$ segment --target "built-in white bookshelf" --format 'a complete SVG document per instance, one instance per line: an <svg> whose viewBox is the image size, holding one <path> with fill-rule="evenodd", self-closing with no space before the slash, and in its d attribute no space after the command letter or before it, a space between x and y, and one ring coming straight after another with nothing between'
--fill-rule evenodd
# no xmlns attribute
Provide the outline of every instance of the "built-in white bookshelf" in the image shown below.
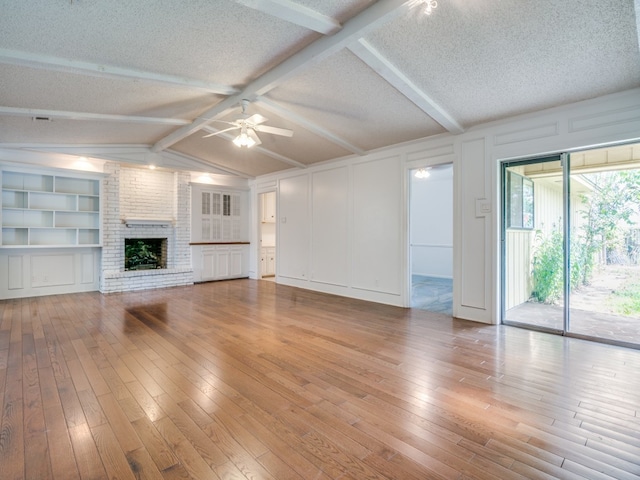
<svg viewBox="0 0 640 480"><path fill-rule="evenodd" d="M64 175L29 173L5 170L0 173L2 180L2 228L1 245L18 247L33 246L100 246L100 183L98 179L69 177Z"/></svg>

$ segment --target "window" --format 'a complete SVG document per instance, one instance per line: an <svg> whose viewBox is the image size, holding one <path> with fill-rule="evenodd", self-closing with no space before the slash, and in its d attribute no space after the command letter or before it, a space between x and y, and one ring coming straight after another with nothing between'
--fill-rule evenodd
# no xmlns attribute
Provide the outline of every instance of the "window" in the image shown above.
<svg viewBox="0 0 640 480"><path fill-rule="evenodd" d="M225 194L223 196L223 216L230 216L231 214L231 195Z"/></svg>
<svg viewBox="0 0 640 480"><path fill-rule="evenodd" d="M245 220L242 215L242 194L238 192L227 193L203 186L193 188L192 201L192 242L233 242L243 240L243 231L242 227Z"/></svg>
<svg viewBox="0 0 640 480"><path fill-rule="evenodd" d="M507 193L506 197L507 203L507 219L507 228L534 229L534 185L532 180L515 173L507 170L506 185Z"/></svg>

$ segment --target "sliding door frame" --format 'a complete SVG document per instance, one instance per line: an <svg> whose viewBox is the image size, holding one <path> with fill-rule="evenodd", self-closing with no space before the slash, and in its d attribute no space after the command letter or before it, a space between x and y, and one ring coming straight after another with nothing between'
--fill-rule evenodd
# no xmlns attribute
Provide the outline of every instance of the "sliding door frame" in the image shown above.
<svg viewBox="0 0 640 480"><path fill-rule="evenodd" d="M570 330L571 315L570 308L571 288L569 274L571 270L571 227L572 223L571 212L571 153L578 153L600 147L591 147L562 152L555 154L500 161L500 207L501 211L500 220L500 253L501 257L500 266L500 324L507 325L564 336L635 349L640 349L640 343L632 343L608 338L576 333ZM546 162L548 161L560 161L562 167L563 203L562 207L563 225L563 329L552 328L514 321L505 320L506 286L506 234L507 230L506 173L508 167ZM638 143L636 141L619 143L609 146L615 146Z"/></svg>
<svg viewBox="0 0 640 480"><path fill-rule="evenodd" d="M570 208L569 199L569 183L568 174L569 156L566 152L550 155L514 160L507 160L500 163L501 218L500 233L500 253L501 257L500 286L500 324L526 328L532 330L561 335L566 335L568 330L568 317L569 307L568 302L570 285L567 273L570 259L569 251L568 230L569 226L568 213ZM563 293L564 297L563 308L563 324L561 329L514 321L506 320L505 302L506 298L506 252L507 214L507 191L506 172L509 167L549 162L558 161L562 164L563 186L563 203L562 207L563 223Z"/></svg>

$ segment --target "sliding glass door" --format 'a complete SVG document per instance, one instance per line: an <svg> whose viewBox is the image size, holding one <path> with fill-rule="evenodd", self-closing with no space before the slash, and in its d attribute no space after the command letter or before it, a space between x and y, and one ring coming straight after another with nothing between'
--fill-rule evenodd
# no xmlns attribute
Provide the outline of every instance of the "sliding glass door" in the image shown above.
<svg viewBox="0 0 640 480"><path fill-rule="evenodd" d="M507 162L502 165L502 323L633 346L640 346L640 145L625 145L518 162Z"/></svg>
<svg viewBox="0 0 640 480"><path fill-rule="evenodd" d="M503 197L503 296L503 323L523 324L538 329L559 332L564 330L564 279L563 272L564 250L564 218L562 162L559 155L531 161L504 163L502 173Z"/></svg>
<svg viewBox="0 0 640 480"><path fill-rule="evenodd" d="M633 146L626 145L613 151L601 150L571 154L570 173L573 203L570 254L571 258L569 316L568 331L576 335L592 337L621 343L640 344L640 165L633 155Z"/></svg>

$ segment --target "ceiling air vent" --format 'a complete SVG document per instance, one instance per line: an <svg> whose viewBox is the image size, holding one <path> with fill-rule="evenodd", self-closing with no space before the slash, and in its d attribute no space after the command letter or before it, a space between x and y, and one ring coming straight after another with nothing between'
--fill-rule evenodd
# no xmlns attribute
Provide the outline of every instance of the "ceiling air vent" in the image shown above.
<svg viewBox="0 0 640 480"><path fill-rule="evenodd" d="M33 118L32 116L32 121L37 122L50 122L52 121L51 117L43 116L34 116Z"/></svg>

